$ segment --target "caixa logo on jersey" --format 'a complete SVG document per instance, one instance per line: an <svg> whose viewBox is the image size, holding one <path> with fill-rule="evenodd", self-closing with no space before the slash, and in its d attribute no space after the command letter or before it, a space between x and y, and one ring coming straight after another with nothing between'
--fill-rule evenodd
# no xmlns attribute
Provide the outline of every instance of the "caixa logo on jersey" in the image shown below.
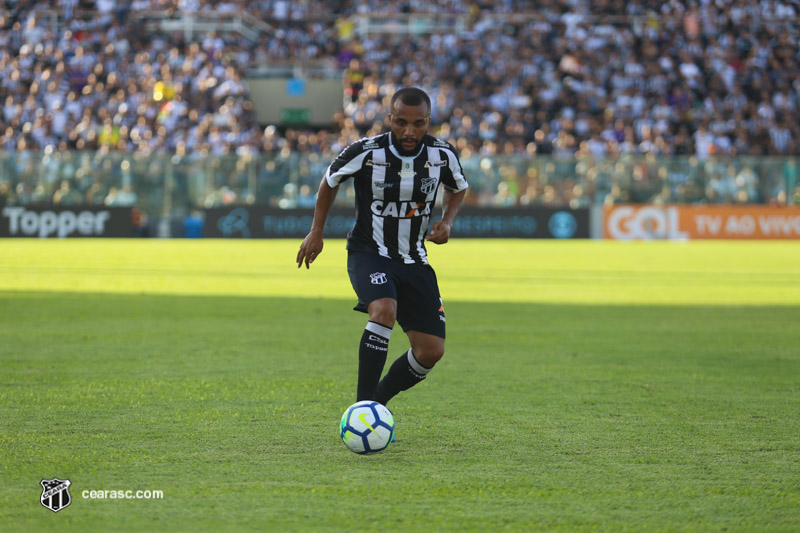
<svg viewBox="0 0 800 533"><path fill-rule="evenodd" d="M423 216L429 216L431 213L431 202L395 202L380 200L374 200L371 205L371 211L375 216L397 218L413 218Z"/></svg>
<svg viewBox="0 0 800 533"><path fill-rule="evenodd" d="M43 491L40 500L41 504L46 508L54 512L58 512L71 504L71 496L69 492L69 488L71 484L70 479L63 480L56 478L40 481Z"/></svg>

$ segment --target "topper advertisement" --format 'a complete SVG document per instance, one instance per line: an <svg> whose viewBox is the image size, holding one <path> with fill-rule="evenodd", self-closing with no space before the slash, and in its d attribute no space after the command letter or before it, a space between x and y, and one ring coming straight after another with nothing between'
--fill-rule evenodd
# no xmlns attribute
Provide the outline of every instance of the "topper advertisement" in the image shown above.
<svg viewBox="0 0 800 533"><path fill-rule="evenodd" d="M94 237L133 237L132 207L80 206L61 207L53 206L3 206L0 210L0 237L55 238Z"/></svg>

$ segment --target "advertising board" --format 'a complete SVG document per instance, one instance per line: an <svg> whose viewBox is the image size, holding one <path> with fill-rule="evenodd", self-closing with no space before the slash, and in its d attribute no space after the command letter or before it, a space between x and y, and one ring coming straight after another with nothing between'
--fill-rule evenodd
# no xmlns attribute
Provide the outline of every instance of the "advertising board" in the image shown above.
<svg viewBox="0 0 800 533"><path fill-rule="evenodd" d="M27 237L50 238L85 237L133 237L132 207L78 206L63 207L49 206L4 206L0 211L0 237Z"/></svg>
<svg viewBox="0 0 800 533"><path fill-rule="evenodd" d="M800 239L800 208L792 207L774 207L759 205L640 205L623 204L605 207L603 215L603 238L625 240L669 239L674 240L707 239Z"/></svg>
<svg viewBox="0 0 800 533"><path fill-rule="evenodd" d="M465 238L589 238L589 209L521 208L483 208L465 207L460 210L453 229L454 236ZM234 206L227 208L205 209L205 237L216 238L303 238L309 231L313 218L313 211L309 209L281 209L253 206ZM344 238L355 223L355 211L351 208L333 208L329 213L324 236L331 238ZM439 209L434 219L440 217Z"/></svg>

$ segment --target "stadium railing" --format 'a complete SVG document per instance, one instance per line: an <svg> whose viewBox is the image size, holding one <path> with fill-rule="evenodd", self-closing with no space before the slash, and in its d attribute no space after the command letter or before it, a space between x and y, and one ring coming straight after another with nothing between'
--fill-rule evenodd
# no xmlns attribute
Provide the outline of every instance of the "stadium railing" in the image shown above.
<svg viewBox="0 0 800 533"><path fill-rule="evenodd" d="M0 155L0 205L134 205L152 217L182 217L197 209L234 205L262 205L283 208L312 207L319 181L334 154L288 152L223 156L158 154L144 155L119 152L57 152L47 153L2 151ZM597 160L591 157L527 156L489 156L472 155L461 159L471 186L467 204L482 207L548 206L573 208L623 203L693 204L752 204L785 205L800 204L798 181L800 157L664 157L632 155ZM338 201L341 205L352 205L353 187L342 187Z"/></svg>

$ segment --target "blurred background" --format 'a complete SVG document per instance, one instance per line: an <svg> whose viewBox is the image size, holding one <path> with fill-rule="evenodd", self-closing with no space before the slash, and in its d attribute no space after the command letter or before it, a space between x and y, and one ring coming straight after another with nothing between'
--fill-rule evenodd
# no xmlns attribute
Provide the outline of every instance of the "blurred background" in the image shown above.
<svg viewBox="0 0 800 533"><path fill-rule="evenodd" d="M800 81L798 0L538 1L401 0L335 1L97 0L5 1L0 6L0 206L67 208L129 207L137 236L200 236L208 210L250 205L270 210L313 209L317 186L327 166L347 144L382 131L389 97L399 86L412 85L426 89L434 101L431 133L456 144L472 188L467 207L493 210L539 208L577 210L622 204L792 206L800 203L798 180ZM22 210L3 212L11 225L35 227ZM352 189L342 188L337 204L352 207Z"/></svg>

